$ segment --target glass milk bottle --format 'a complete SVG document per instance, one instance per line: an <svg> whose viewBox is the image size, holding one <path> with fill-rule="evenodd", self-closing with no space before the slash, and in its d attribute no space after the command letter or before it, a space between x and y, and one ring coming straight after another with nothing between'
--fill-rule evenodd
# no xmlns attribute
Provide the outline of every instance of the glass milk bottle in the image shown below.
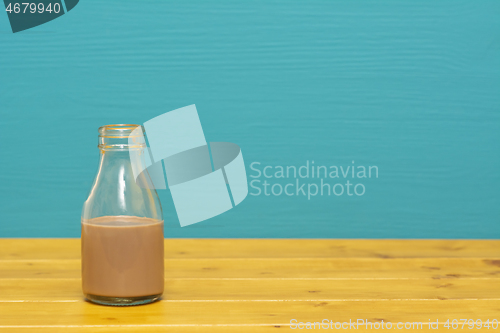
<svg viewBox="0 0 500 333"><path fill-rule="evenodd" d="M121 124L99 127L99 139L100 161L96 177L88 198L84 203L81 222L82 228L81 238L82 244L82 278L83 292L86 298L93 302L106 305L136 305L152 302L160 298L164 290L164 243L162 209L156 190L151 188L144 188L138 185L133 173L130 156L132 152L141 154L148 152L144 144L129 144L129 136L139 125L125 125ZM146 170L138 177L149 177Z"/></svg>

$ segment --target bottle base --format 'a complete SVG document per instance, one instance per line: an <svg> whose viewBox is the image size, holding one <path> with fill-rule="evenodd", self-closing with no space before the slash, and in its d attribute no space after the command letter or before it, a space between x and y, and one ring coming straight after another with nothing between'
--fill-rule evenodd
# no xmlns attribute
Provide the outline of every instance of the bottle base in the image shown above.
<svg viewBox="0 0 500 333"><path fill-rule="evenodd" d="M85 294L85 298L91 302L102 305L115 306L128 306L141 305L151 303L158 300L162 295L162 294L134 297L117 297L101 296L89 294Z"/></svg>

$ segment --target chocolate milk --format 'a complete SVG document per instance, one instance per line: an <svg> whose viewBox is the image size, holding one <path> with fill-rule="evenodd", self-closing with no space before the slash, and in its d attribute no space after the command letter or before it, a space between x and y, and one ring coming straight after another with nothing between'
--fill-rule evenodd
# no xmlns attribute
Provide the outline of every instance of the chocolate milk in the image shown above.
<svg viewBox="0 0 500 333"><path fill-rule="evenodd" d="M82 271L83 293L92 295L114 297L136 297L162 294L164 289L164 252L163 221L149 218L126 216L105 216L82 221Z"/></svg>

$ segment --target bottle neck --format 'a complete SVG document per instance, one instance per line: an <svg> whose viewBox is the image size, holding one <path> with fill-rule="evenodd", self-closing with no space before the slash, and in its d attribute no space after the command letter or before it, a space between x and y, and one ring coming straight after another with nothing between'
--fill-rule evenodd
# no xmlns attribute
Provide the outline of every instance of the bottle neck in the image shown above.
<svg viewBox="0 0 500 333"><path fill-rule="evenodd" d="M104 176L103 170L107 170L107 174L109 178L110 171L114 171L113 173L117 175L131 172L131 164L129 156L129 152L125 149L121 150L104 150L100 149L100 159L97 177Z"/></svg>
<svg viewBox="0 0 500 333"><path fill-rule="evenodd" d="M97 176L92 187L91 192L84 206L82 217L85 219L102 216L135 216L162 219L161 206L156 191L152 188L144 188L139 186L134 176L131 158L132 152L143 153L145 144L142 134L142 128L138 125L108 125L99 128L99 139L100 161Z"/></svg>
<svg viewBox="0 0 500 333"><path fill-rule="evenodd" d="M99 140L100 160L97 178L99 182L106 182L110 186L116 186L120 188L130 187L135 181L133 175L130 156L132 151L142 150L144 145L136 140L139 136L138 130L142 135L142 128L138 125L124 124L122 125L107 125L99 128ZM104 177L108 179L99 179Z"/></svg>

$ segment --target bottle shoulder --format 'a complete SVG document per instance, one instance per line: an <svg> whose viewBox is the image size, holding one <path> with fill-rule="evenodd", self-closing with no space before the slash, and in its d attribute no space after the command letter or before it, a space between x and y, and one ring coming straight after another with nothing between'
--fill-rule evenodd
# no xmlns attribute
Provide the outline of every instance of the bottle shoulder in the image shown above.
<svg viewBox="0 0 500 333"><path fill-rule="evenodd" d="M84 203L82 213L82 219L88 219L103 216L135 216L144 217L162 220L162 210L160 201L156 190L153 188L140 187L140 181L135 180L130 164L125 161L101 161L97 174L87 199ZM139 177L145 177L148 175L142 175Z"/></svg>

